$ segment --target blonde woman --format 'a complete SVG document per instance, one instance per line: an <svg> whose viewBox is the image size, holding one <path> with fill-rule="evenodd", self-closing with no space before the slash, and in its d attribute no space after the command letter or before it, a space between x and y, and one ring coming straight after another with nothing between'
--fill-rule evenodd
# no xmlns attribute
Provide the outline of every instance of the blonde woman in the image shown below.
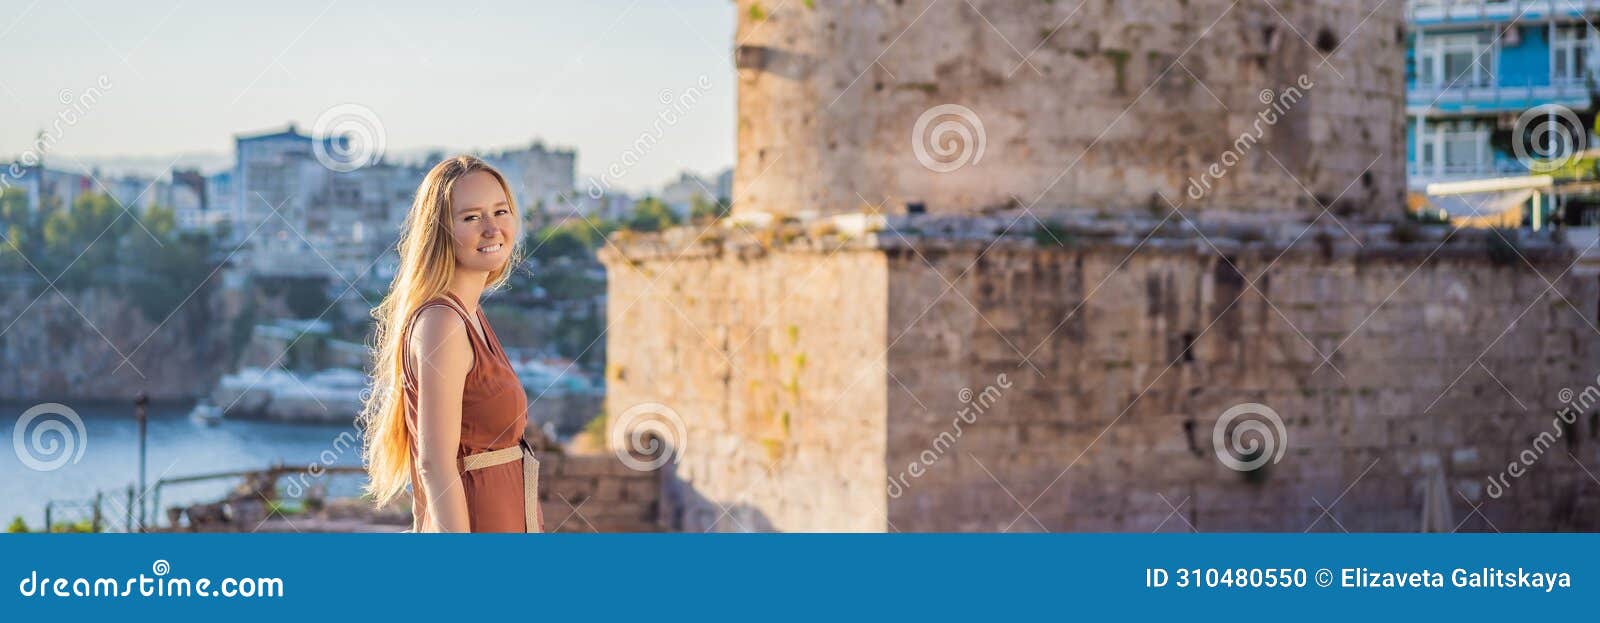
<svg viewBox="0 0 1600 623"><path fill-rule="evenodd" d="M410 483L413 497L413 532L539 532L543 527L537 501L537 463L522 440L526 419L526 395L479 304L482 293L502 285L516 262L519 215L503 175L476 157L460 156L440 162L424 177L405 222L399 247L400 263L389 293L373 314L377 322L373 393L364 410L369 492L380 505L388 503Z"/></svg>

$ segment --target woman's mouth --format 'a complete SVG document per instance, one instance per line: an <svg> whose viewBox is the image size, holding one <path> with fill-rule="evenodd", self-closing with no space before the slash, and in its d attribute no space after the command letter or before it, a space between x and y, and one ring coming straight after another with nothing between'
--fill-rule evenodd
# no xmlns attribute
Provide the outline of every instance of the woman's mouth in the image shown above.
<svg viewBox="0 0 1600 623"><path fill-rule="evenodd" d="M477 250L481 253L495 253L500 251L503 245L499 243L496 243L480 247Z"/></svg>

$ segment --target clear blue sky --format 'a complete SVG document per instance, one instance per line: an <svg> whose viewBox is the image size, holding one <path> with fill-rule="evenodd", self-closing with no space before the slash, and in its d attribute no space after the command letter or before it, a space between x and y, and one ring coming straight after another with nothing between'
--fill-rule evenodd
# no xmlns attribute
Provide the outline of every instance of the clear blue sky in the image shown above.
<svg viewBox="0 0 1600 623"><path fill-rule="evenodd" d="M324 109L351 101L375 110L385 128L389 153L433 146L460 148L520 145L534 138L579 149L579 177L600 172L656 120L663 90L680 93L705 75L711 84L706 94L620 184L627 188L652 187L683 169L710 172L733 164L735 75L731 60L734 3L729 0L646 0L391 2L344 0L221 2L200 1L0 0L0 57L8 59L0 83L0 158L17 155L65 108L58 99L64 89L77 95L106 74L112 89L53 147L57 153L81 157L168 155L192 152L227 153L235 133L280 127L291 120L308 129Z"/></svg>

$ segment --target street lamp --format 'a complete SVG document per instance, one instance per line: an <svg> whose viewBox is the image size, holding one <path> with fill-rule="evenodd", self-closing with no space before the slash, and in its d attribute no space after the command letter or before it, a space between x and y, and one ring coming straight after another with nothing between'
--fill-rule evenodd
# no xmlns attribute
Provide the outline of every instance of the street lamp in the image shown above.
<svg viewBox="0 0 1600 623"><path fill-rule="evenodd" d="M138 424L139 448L139 464L138 468L139 486L139 529L143 533L147 516L145 499L146 485L146 454L147 410L149 399L146 393L142 391L137 394L134 403L136 408L135 417Z"/></svg>

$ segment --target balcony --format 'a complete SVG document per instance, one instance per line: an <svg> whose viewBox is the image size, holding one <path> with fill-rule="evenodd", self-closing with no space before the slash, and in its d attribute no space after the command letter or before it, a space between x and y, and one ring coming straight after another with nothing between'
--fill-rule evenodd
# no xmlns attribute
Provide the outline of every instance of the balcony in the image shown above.
<svg viewBox="0 0 1600 623"><path fill-rule="evenodd" d="M1407 5L1407 21L1415 26L1484 24L1489 23L1527 22L1548 19L1579 19L1586 15L1600 12L1600 0L1410 0Z"/></svg>
<svg viewBox="0 0 1600 623"><path fill-rule="evenodd" d="M1583 110L1591 107L1592 93L1585 80L1556 81L1551 84L1515 86L1507 85L1457 85L1447 89L1440 85L1413 84L1407 88L1407 115L1430 115L1516 113L1546 104L1557 104L1576 110Z"/></svg>
<svg viewBox="0 0 1600 623"><path fill-rule="evenodd" d="M1408 163L1407 170L1408 177L1407 185L1410 190L1420 191L1431 183L1454 182L1516 176L1524 176L1529 174L1528 168L1515 161L1505 161L1465 165L1433 164L1418 163L1413 161Z"/></svg>

